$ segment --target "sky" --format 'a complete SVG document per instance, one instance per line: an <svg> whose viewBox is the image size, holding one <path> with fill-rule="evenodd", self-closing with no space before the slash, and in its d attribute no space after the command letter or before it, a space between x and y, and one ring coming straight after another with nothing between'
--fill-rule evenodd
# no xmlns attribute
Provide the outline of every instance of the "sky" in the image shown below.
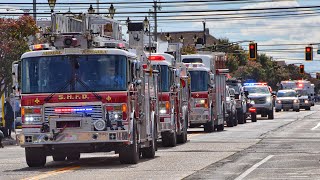
<svg viewBox="0 0 320 180"><path fill-rule="evenodd" d="M227 16L222 20L210 20L205 17L197 22L173 21L163 21L159 20L158 31L161 32L203 30L203 25L202 21L205 20L207 29L209 27L210 34L217 38L227 38L232 42L245 41L252 40L258 44L259 53L265 53L277 61L284 60L288 63L301 63L305 64L305 71L313 73L320 72L320 57L317 53L318 46L317 43L320 43L320 19L317 14L312 16L286 17L277 18L249 19L244 20L236 19L231 19ZM182 5L177 6L173 5L169 7L166 3L159 3L162 7L161 11L181 10L188 11L201 10L205 9L216 10L260 8L290 7L316 6L320 5L319 0L253 0L249 3L227 3L223 2L219 3L204 3L197 5L188 6L187 3ZM151 4L145 5L123 5L115 4L116 12L147 11L151 8ZM127 0L57 0L57 2L72 3L77 2L96 3L97 1L105 3L131 2ZM66 5L62 7L61 5L56 5L55 11L66 12L69 7L72 12L86 11L88 5L71 6ZM310 62L303 61L304 57L304 48L309 44L313 44L314 52L314 60ZM125 20L128 15L124 14L116 14L114 19ZM49 12L49 7L45 5L38 6L39 11ZM27 5L7 5L19 9L25 9ZM105 4L100 6L100 12L105 11L110 6ZM15 2L25 2L32 3L34 0L15 0ZM248 46L248 42L239 43L246 50ZM143 17L131 17L136 15L132 14L129 19L139 19L143 20ZM248 16L240 14L241 12L235 10L234 14L240 16ZM39 3L47 3L47 0L35 0ZM276 49L294 49L290 51L279 51ZM204 15L209 14L206 12L196 13L197 15ZM304 13L305 11L298 9L296 13ZM138 1L151 2L154 0L140 0ZM292 44L288 45L274 46L277 44ZM8 2L6 0L0 0L0 3ZM312 12L318 14L318 8ZM2 7L6 5L0 4L0 12ZM194 13L184 13L192 16ZM175 0L161 0L164 1L177 1ZM96 4L92 6L96 9ZM125 26L123 31L126 31ZM149 14L143 14L142 16Z"/></svg>

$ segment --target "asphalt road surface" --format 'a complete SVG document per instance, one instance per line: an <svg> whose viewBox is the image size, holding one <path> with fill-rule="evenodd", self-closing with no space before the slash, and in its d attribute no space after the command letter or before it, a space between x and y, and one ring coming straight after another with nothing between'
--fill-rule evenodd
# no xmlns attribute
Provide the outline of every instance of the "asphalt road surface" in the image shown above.
<svg viewBox="0 0 320 180"><path fill-rule="evenodd" d="M81 160L75 161L53 162L52 157L47 157L47 165L43 168L29 168L25 162L24 149L17 146L8 146L0 150L0 180L15 179L74 179L78 180L83 179L166 179L236 179L236 180L247 179L320 179L320 106L315 105L310 111L291 112L280 112L275 114L275 120L270 120L258 117L258 122L252 123L249 119L249 123L230 128L226 127L223 132L203 133L203 129L199 128L193 129L189 129L189 141L185 144L172 148L166 148L160 147L156 153L156 159L141 159L138 165L121 165L118 159L118 155L107 153L81 154Z"/></svg>

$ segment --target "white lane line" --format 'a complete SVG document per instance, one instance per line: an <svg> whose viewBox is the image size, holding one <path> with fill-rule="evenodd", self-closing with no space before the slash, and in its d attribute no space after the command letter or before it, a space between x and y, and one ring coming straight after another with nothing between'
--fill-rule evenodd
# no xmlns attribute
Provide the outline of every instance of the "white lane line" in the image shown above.
<svg viewBox="0 0 320 180"><path fill-rule="evenodd" d="M259 162L254 165L239 176L234 180L241 180L243 179L249 174L256 169L261 165L266 162L274 156L275 155L270 155L268 156Z"/></svg>
<svg viewBox="0 0 320 180"><path fill-rule="evenodd" d="M320 122L314 127L310 129L313 130L314 130L318 128L319 126L320 128Z"/></svg>

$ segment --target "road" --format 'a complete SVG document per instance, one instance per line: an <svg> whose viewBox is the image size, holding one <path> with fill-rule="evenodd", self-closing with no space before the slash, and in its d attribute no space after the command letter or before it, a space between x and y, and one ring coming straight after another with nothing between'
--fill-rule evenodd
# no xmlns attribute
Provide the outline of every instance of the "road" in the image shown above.
<svg viewBox="0 0 320 180"><path fill-rule="evenodd" d="M27 167L24 157L24 149L17 146L9 146L0 150L0 180L13 179L99 179L218 179L320 179L320 115L319 117L320 105L312 107L311 111L289 112L285 112L275 113L275 120L269 120L265 118L258 118L258 122L254 123L250 122L236 127L227 128L222 132L217 132L205 134L202 129L189 129L189 142L185 144L172 148L166 148L160 147L156 154L156 159L141 159L138 165L123 165L119 163L118 156L110 153L81 154L81 161L75 161L53 162L51 157L47 157L47 165L43 168L31 168Z"/></svg>

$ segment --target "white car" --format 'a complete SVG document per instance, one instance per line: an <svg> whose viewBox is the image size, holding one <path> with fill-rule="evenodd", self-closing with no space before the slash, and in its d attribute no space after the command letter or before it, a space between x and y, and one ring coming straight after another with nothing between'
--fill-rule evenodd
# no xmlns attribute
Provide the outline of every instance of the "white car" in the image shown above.
<svg viewBox="0 0 320 180"><path fill-rule="evenodd" d="M277 93L277 97L275 103L275 111L278 112L282 110L287 111L290 109L293 109L293 111L299 112L300 107L299 102L300 104L299 99L297 93L295 90L279 90Z"/></svg>

